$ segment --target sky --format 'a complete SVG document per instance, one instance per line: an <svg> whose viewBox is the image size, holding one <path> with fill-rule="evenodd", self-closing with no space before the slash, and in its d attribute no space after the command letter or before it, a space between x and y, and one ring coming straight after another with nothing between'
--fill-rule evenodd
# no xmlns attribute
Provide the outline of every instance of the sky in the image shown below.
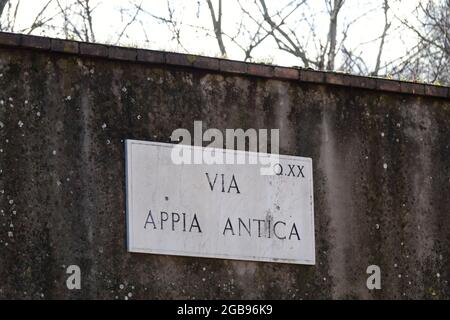
<svg viewBox="0 0 450 320"><path fill-rule="evenodd" d="M91 7L95 8L93 14L93 26L97 42L153 49L214 56L220 56L219 48L212 32L211 16L205 0L169 0L173 10L173 20L177 21L177 26L180 30L181 45L177 43L167 24L153 17L168 17L167 0L91 0ZM338 42L342 39L342 31L349 21L358 20L349 28L346 40L346 46L362 54L370 69L375 65L379 40L375 40L381 35L384 25L384 17L382 7L383 0L346 0L339 17ZM299 38L308 42L308 52L314 55L315 49L310 25L314 26L316 38L325 40L328 30L328 14L323 0L309 0L307 6L303 5L285 22L296 31ZM386 43L383 57L385 61L404 56L414 41L414 35L401 26L398 19L409 18L420 0L390 0L390 9L389 16L392 20L391 33ZM274 41L269 37L255 49L253 56L254 62L265 62L287 66L302 66L301 61L296 57L278 49ZM251 30L255 30L256 24L246 16L241 14L237 0L223 0L223 29L230 37L235 35L242 21ZM19 1L17 20L14 31L26 30L37 15L49 0L11 0L12 8ZM244 57L243 51L226 37L225 42L228 58L241 61ZM62 19L50 22L59 27L54 30L34 30L33 34L46 35L56 37L65 37L61 31ZM293 0L265 0L270 12L274 12ZM118 36L136 13L136 5L141 4L145 12L139 13L135 22L128 27L118 42ZM48 17L55 15L58 11L56 1L52 1L45 12ZM257 10L252 1L240 0L249 12L256 14ZM248 43L247 36L242 34L235 39L241 43ZM59 0L62 6L72 3L74 0ZM2 20L6 19L4 13ZM217 0L212 1L217 5Z"/></svg>

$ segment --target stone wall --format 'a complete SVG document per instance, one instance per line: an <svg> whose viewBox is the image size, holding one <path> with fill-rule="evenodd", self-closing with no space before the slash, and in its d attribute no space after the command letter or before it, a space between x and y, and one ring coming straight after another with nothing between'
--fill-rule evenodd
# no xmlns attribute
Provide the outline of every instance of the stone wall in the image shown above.
<svg viewBox="0 0 450 320"><path fill-rule="evenodd" d="M450 299L450 223L450 90L446 87L243 63L204 57L114 47L0 33L0 299L95 299L224 298L327 299L331 298L388 299L414 298ZM316 238L316 265L312 266L128 253L126 245L125 206L124 138L168 142L173 130L180 127L192 129L194 120L202 120L207 128L280 128L280 153L313 158ZM79 264L82 274L82 290L67 290L66 267ZM380 266L382 274L382 290L368 291L366 268L373 264Z"/></svg>

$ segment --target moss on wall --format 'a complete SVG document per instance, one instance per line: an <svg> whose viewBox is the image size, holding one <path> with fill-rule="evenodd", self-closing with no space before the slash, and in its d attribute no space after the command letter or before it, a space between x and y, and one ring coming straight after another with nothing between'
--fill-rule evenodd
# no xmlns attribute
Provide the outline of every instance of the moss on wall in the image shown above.
<svg viewBox="0 0 450 320"><path fill-rule="evenodd" d="M450 216L450 100L391 93L205 72L201 70L84 58L69 55L2 48L0 55L0 298L104 298L109 299L138 298L274 298L278 299L345 298L449 298ZM202 120L207 127L224 128L280 128L281 153L313 158L316 235L316 266L307 266L128 253L126 249L124 161L124 139L128 138L167 142L173 130L180 127L192 129L194 120ZM380 265L382 272L382 290L369 291L366 287L366 267L372 264ZM66 287L66 266L78 264L82 271L82 290L69 291Z"/></svg>

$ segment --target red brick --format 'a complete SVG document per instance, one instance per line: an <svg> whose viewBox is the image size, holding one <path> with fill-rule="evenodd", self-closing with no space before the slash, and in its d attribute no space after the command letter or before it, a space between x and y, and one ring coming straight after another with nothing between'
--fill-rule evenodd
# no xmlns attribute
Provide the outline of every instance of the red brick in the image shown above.
<svg viewBox="0 0 450 320"><path fill-rule="evenodd" d="M299 75L301 81L309 82L324 83L325 81L325 74L324 72L308 70L300 70Z"/></svg>
<svg viewBox="0 0 450 320"><path fill-rule="evenodd" d="M48 50L51 48L51 43L50 38L44 37L27 35L22 37L21 46L35 49Z"/></svg>
<svg viewBox="0 0 450 320"><path fill-rule="evenodd" d="M70 53L79 53L79 43L75 41L71 41L59 39L51 39L51 49L52 51Z"/></svg>
<svg viewBox="0 0 450 320"><path fill-rule="evenodd" d="M219 59L215 58L199 56L195 56L193 59L193 66L198 68L212 70L216 71L219 70Z"/></svg>
<svg viewBox="0 0 450 320"><path fill-rule="evenodd" d="M234 73L240 73L242 74L247 72L247 64L243 62L228 60L220 60L219 67L220 71Z"/></svg>
<svg viewBox="0 0 450 320"><path fill-rule="evenodd" d="M331 72L325 74L325 82L330 84L337 85L347 85L349 81L346 81L346 79L345 75L336 73L331 73Z"/></svg>
<svg viewBox="0 0 450 320"><path fill-rule="evenodd" d="M295 79L295 80L299 79L299 73L298 69L293 68L281 67L275 66L274 69L274 77L278 78L287 79Z"/></svg>
<svg viewBox="0 0 450 320"><path fill-rule="evenodd" d="M184 54L174 53L166 53L166 63L169 64L181 66L191 66L193 62L188 59L188 55Z"/></svg>
<svg viewBox="0 0 450 320"><path fill-rule="evenodd" d="M0 45L15 46L19 46L21 41L21 35L17 34L2 32L0 32Z"/></svg>
<svg viewBox="0 0 450 320"><path fill-rule="evenodd" d="M108 48L108 57L114 59L131 61L135 61L137 56L137 50L133 48L129 48L117 47L112 46Z"/></svg>
<svg viewBox="0 0 450 320"><path fill-rule="evenodd" d="M405 82L401 82L400 85L400 91L403 93L414 94L418 94L422 95L425 94L425 89L424 85L419 83Z"/></svg>
<svg viewBox="0 0 450 320"><path fill-rule="evenodd" d="M157 63L164 63L165 61L164 53L162 52L154 51L150 50L138 49L137 52L137 60L142 62Z"/></svg>
<svg viewBox="0 0 450 320"><path fill-rule="evenodd" d="M80 43L80 53L83 55L93 56L106 57L108 56L108 49L105 45L88 43Z"/></svg>
<svg viewBox="0 0 450 320"><path fill-rule="evenodd" d="M265 65L259 64L247 64L247 73L250 75L258 76L263 77L269 77L267 78L273 77L274 71L272 66Z"/></svg>
<svg viewBox="0 0 450 320"><path fill-rule="evenodd" d="M400 92L401 90L400 85L400 81L387 79L376 79L377 86L375 87L379 90L394 92Z"/></svg>
<svg viewBox="0 0 450 320"><path fill-rule="evenodd" d="M425 94L427 95L439 97L447 97L448 95L448 87L431 85L424 85L425 87Z"/></svg>
<svg viewBox="0 0 450 320"><path fill-rule="evenodd" d="M360 76L349 76L348 81L348 85L352 87L361 88L372 89L376 89L377 85L377 83L375 78Z"/></svg>

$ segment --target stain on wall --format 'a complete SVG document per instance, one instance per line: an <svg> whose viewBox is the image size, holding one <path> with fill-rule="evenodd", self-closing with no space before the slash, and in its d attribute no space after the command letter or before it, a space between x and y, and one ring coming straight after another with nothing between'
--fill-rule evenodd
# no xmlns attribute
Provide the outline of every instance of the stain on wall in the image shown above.
<svg viewBox="0 0 450 320"><path fill-rule="evenodd" d="M0 48L0 299L151 299L170 298L195 299L212 298L321 299L340 298L349 299L404 298L449 299L450 217L450 99L263 78L205 71L199 69L137 63L11 48ZM173 129L182 127L192 130L194 120L202 120L207 128L280 128L280 153L313 158L316 249L316 266L311 266L128 253L126 247L125 206L124 141L126 138L168 142ZM81 290L68 290L66 268L73 263L81 267ZM381 290L368 290L366 268L373 263L381 267Z"/></svg>

